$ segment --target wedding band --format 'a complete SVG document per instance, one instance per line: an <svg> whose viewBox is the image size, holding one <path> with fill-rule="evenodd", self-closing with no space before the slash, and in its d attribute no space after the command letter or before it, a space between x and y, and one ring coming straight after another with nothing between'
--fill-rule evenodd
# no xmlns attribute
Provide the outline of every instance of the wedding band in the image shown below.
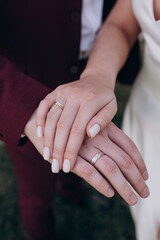
<svg viewBox="0 0 160 240"><path fill-rule="evenodd" d="M105 154L101 152L97 153L91 160L91 164L94 165L98 159L99 159Z"/></svg>
<svg viewBox="0 0 160 240"><path fill-rule="evenodd" d="M55 105L62 109L63 110L64 109L64 105L59 102L55 102Z"/></svg>

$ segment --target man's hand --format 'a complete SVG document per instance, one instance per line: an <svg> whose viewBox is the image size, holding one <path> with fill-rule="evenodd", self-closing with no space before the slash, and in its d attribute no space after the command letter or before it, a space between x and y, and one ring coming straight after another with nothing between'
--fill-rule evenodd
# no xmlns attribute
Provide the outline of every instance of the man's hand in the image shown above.
<svg viewBox="0 0 160 240"><path fill-rule="evenodd" d="M84 179L98 191L107 197L112 197L114 194L113 186L122 197L129 205L133 205L137 203L137 195L132 191L131 185L137 193L142 197L145 198L149 196L149 190L144 180L147 180L148 176L146 168L143 160L138 150L133 142L119 129L111 122L106 128L93 139L86 137L79 152L76 163L72 171L73 172ZM43 154L43 138L38 138L36 134L36 110L26 125L25 129L25 133L34 145L41 155ZM102 152L104 154L96 161L94 165L91 164L91 161L98 152ZM52 164L52 159L47 160ZM52 167L53 170L53 164Z"/></svg>

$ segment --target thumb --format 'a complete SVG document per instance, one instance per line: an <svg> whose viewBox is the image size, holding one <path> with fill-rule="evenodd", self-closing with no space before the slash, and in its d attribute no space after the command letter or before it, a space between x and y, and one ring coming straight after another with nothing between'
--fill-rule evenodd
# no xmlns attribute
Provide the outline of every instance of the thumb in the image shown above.
<svg viewBox="0 0 160 240"><path fill-rule="evenodd" d="M87 126L87 127L86 131L88 136L92 138L94 137L110 123L117 111L117 104L115 99L108 104L103 107L89 122Z"/></svg>

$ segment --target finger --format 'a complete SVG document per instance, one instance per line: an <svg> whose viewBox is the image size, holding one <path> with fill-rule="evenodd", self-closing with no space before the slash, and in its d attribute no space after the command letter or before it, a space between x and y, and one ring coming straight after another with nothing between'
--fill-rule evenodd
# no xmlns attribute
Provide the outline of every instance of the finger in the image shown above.
<svg viewBox="0 0 160 240"><path fill-rule="evenodd" d="M48 94L40 103L38 107L38 109L36 119L37 133L37 137L42 137L44 133L45 122L46 120L47 114L50 109L56 100L56 93L55 95L53 91L52 93Z"/></svg>
<svg viewBox="0 0 160 240"><path fill-rule="evenodd" d="M138 149L132 140L124 133L117 127L112 123L110 123L108 127L109 127L109 129L108 134L110 139L117 145L122 149L131 157L142 175L145 181L146 180L148 179L148 172L146 168L145 164L141 155Z"/></svg>
<svg viewBox="0 0 160 240"><path fill-rule="evenodd" d="M79 108L79 106L77 103L71 104L67 101L65 105L65 107L60 117L58 123L57 121L57 126L55 136L53 150L53 158L57 160L59 162L60 168L61 170L63 162L64 158L64 154L67 142L70 134L70 130L72 126L77 113ZM63 168L64 172L69 172L70 170L70 162L66 161ZM56 160L55 163L56 165ZM54 163L52 164L54 165ZM54 170L54 166L53 167Z"/></svg>
<svg viewBox="0 0 160 240"><path fill-rule="evenodd" d="M93 166L86 161L80 157L78 155L77 159L76 164L75 163L73 170L72 168L72 172L84 179L86 181L98 191L102 194L107 197L111 197L114 196L114 191L110 184L104 178Z"/></svg>
<svg viewBox="0 0 160 240"><path fill-rule="evenodd" d="M111 101L98 112L89 122L87 126L87 135L92 138L96 136L100 131L101 130L105 128L112 119L116 113L117 111L117 106L116 99L114 96Z"/></svg>
<svg viewBox="0 0 160 240"><path fill-rule="evenodd" d="M81 105L72 126L66 147L64 155L64 159L63 168L65 172L69 172L69 168L67 168L67 165L71 166L70 167L70 169L72 169L76 161L77 157L77 155L84 139L86 132L86 127L88 122L91 118L97 109L95 111L95 107L92 103L90 106L90 107L87 105ZM65 170L68 169L68 171Z"/></svg>
<svg viewBox="0 0 160 240"><path fill-rule="evenodd" d="M98 170L98 171L103 172L104 175L112 185L126 202L130 205L134 205L137 203L138 199L137 197L129 185L125 178L116 164L112 159L105 155L96 161L95 166Z"/></svg>
<svg viewBox="0 0 160 240"><path fill-rule="evenodd" d="M54 104L48 113L47 116L44 132L44 145L43 156L45 160L50 160L48 159L52 157L52 154L53 144L54 140L55 134L57 123L59 119L61 114L62 114L62 109L56 105ZM59 172L59 164L57 161L56 166L56 172Z"/></svg>
<svg viewBox="0 0 160 240"><path fill-rule="evenodd" d="M134 162L132 158L124 151L116 145L110 141L109 142L108 140L106 145L104 140L99 146L101 150L102 151L109 157L114 161L119 168L122 173L127 180L132 186L135 190L141 197L145 198L149 196L149 190L142 176Z"/></svg>
<svg viewBox="0 0 160 240"><path fill-rule="evenodd" d="M112 159L105 155L97 159L94 165L98 170L99 172L103 174L117 191L122 197L129 205L133 205L137 203L137 197L129 185L121 172L116 164ZM94 159L98 152L102 152L98 149L97 149L92 145L90 148L88 143L85 143L80 150L79 154L89 162L90 162L91 164L93 157Z"/></svg>

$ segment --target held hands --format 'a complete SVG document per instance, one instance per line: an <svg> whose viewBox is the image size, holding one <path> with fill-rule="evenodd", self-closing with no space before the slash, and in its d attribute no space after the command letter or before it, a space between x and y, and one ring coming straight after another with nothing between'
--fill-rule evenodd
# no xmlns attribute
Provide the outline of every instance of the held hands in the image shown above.
<svg viewBox="0 0 160 240"><path fill-rule="evenodd" d="M105 81L98 80L94 77L90 78L86 77L74 82L62 85L57 88L45 97L41 102L38 108L36 121L37 131L37 136L44 138L43 147L44 147L43 156L45 160L53 159L52 170L54 173L58 173L61 168L64 172L68 172L74 167L77 157L80 148L86 134L93 139L99 132L105 128L112 119L117 110L117 106L115 97L113 91L103 83Z"/></svg>
<svg viewBox="0 0 160 240"><path fill-rule="evenodd" d="M86 137L84 142L79 152L78 159L73 169L73 172L82 177L91 185L104 195L111 198L114 194L114 188L129 205L133 205L137 203L137 197L133 191L131 187L143 198L147 198L149 195L149 190L145 182L148 178L148 174L143 160L136 146L128 136L127 136L118 128L111 122L110 122L107 127L103 130L93 139ZM99 153L104 153L96 160L95 157ZM95 164L92 164L93 160L95 160ZM86 159L85 163L82 159Z"/></svg>
<svg viewBox="0 0 160 240"><path fill-rule="evenodd" d="M79 152L76 162L71 172L73 172L84 179L98 191L107 197L112 197L114 194L114 188L129 205L133 205L137 203L137 195L132 191L131 185L137 193L142 197L145 198L149 196L149 190L145 182L148 178L147 171L143 160L138 150L133 142L119 129L111 122L111 123L94 138L93 139L86 136L84 141ZM35 111L26 125L25 129L25 133L29 138L41 155L43 154L43 137L38 139L36 135L36 111ZM103 153L97 158L95 157L98 153ZM52 159L47 160L51 163ZM93 165L93 160L96 160L94 164Z"/></svg>

